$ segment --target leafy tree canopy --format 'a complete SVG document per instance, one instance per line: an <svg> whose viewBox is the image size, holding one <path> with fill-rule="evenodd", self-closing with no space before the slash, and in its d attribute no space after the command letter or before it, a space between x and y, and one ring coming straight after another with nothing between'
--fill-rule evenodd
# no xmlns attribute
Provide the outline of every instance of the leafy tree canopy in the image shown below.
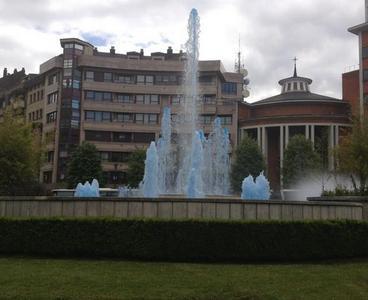
<svg viewBox="0 0 368 300"><path fill-rule="evenodd" d="M83 183L87 181L91 182L94 178L98 180L101 186L103 186L103 179L102 172L101 159L99 154L95 145L84 141L81 145L76 148L72 155L68 168L68 174L67 178L68 184L70 188L75 188L78 183Z"/></svg>
<svg viewBox="0 0 368 300"><path fill-rule="evenodd" d="M3 120L0 124L0 194L5 195L25 195L34 194L37 189L41 156L40 136L37 132L32 130L32 125L25 122L24 118L12 115L10 112L5 112Z"/></svg>
<svg viewBox="0 0 368 300"><path fill-rule="evenodd" d="M247 136L242 139L240 143L237 147L235 151L235 160L232 165L231 176L231 181L232 187L235 192L239 192L241 190L241 186L243 179L251 174L254 177L259 176L260 172L265 170L265 163L263 155L256 141Z"/></svg>
<svg viewBox="0 0 368 300"><path fill-rule="evenodd" d="M321 161L320 157L316 151L314 151L311 141L307 140L304 135L295 135L290 139L287 147L284 153L283 170L282 169L284 187L289 187L297 183L298 181L311 175L311 174L320 170Z"/></svg>

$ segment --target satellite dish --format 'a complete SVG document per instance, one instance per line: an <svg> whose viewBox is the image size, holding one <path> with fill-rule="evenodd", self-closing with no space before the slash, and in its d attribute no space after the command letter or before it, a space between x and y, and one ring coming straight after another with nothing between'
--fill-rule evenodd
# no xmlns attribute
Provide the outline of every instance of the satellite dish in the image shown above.
<svg viewBox="0 0 368 300"><path fill-rule="evenodd" d="M247 85L246 86L250 84L250 79L248 78L244 78L243 83L245 84L243 85Z"/></svg>
<svg viewBox="0 0 368 300"><path fill-rule="evenodd" d="M246 98L250 96L250 94L249 90L245 89L242 91L242 94L245 99Z"/></svg>
<svg viewBox="0 0 368 300"><path fill-rule="evenodd" d="M240 72L244 77L248 75L248 70L244 68L242 68L241 67Z"/></svg>

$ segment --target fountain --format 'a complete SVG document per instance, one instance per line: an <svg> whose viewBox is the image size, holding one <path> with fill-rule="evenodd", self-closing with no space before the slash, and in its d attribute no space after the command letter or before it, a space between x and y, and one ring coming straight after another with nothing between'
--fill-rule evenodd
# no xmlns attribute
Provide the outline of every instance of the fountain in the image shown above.
<svg viewBox="0 0 368 300"><path fill-rule="evenodd" d="M210 195L225 196L230 194L230 182L229 178L230 168L230 160L229 155L231 151L230 146L229 131L221 126L221 118L216 118L213 123L213 129L207 139L203 131L199 129L198 114L199 99L198 88L199 31L200 26L198 13L196 9L192 9L190 15L188 23L188 33L189 37L186 46L185 78L183 87L184 97L180 104L180 109L174 124L171 120L171 111L169 107L164 108L161 124L161 136L155 145L153 141L147 151L147 155L144 178L141 184L144 197L155 197L167 194L185 195L189 198L200 198ZM268 181L261 174L254 183L253 179L246 181L249 187L245 190L249 190L251 180L255 186L250 189L255 191L249 197L253 199L261 197L266 199L269 188L265 192L260 189L266 189ZM177 138L173 142L171 138L172 132L176 132Z"/></svg>
<svg viewBox="0 0 368 300"><path fill-rule="evenodd" d="M95 179L93 179L91 185L87 180L83 185L82 183L78 183L74 193L74 197L100 197L99 186L99 184L97 180Z"/></svg>
<svg viewBox="0 0 368 300"><path fill-rule="evenodd" d="M250 175L243 180L241 198L245 200L269 200L270 196L270 187L269 182L265 177L262 171L258 177L257 177L255 181L252 175Z"/></svg>

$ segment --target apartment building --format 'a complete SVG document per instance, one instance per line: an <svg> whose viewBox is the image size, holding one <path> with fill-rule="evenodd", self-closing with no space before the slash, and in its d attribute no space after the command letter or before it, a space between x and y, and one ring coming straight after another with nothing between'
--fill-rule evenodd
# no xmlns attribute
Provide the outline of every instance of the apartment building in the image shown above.
<svg viewBox="0 0 368 300"><path fill-rule="evenodd" d="M42 183L53 184L66 179L68 162L73 149L83 141L95 144L101 156L103 169L107 183L111 185L124 183L127 169L127 160L132 152L140 148L146 148L151 141L158 140L163 107L171 107L173 121L175 121L183 96L182 82L186 56L183 52L174 53L170 46L166 52L156 52L146 56L143 51L118 54L112 46L109 52L100 52L90 43L74 38L60 39L62 53L41 64L39 75L28 83L26 96L27 102L26 114L27 120L39 125L46 151L45 159L40 176ZM243 79L242 74L226 72L221 61L199 61L200 122L205 134L211 131L213 118L220 117L223 125L228 128L233 146L237 143L237 126L238 104L242 101Z"/></svg>

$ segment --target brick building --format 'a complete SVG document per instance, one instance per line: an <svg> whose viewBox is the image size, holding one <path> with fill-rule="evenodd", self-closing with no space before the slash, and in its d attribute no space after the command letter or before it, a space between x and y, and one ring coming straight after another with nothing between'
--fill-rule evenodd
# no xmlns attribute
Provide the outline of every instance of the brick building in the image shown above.
<svg viewBox="0 0 368 300"><path fill-rule="evenodd" d="M283 167L283 162L284 152L291 137L297 134L303 134L311 141L320 154L326 167L334 168L334 160L330 150L338 144L340 135L343 128L350 125L350 103L346 101L317 94L311 92L310 87L312 80L304 77L299 77L295 66L293 76L279 81L281 88L281 94L249 104L245 103L240 105L239 110L239 127L240 137L248 135L256 139L266 159L267 167L267 175L274 191L279 191L282 187L281 171Z"/></svg>
<svg viewBox="0 0 368 300"><path fill-rule="evenodd" d="M352 105L352 110L357 116L358 114L368 116L368 0L365 0L365 22L361 24L355 26L348 29L348 31L358 36L359 44L358 48L359 50L359 69L351 72L345 73L342 75L343 83L343 97L349 101Z"/></svg>

